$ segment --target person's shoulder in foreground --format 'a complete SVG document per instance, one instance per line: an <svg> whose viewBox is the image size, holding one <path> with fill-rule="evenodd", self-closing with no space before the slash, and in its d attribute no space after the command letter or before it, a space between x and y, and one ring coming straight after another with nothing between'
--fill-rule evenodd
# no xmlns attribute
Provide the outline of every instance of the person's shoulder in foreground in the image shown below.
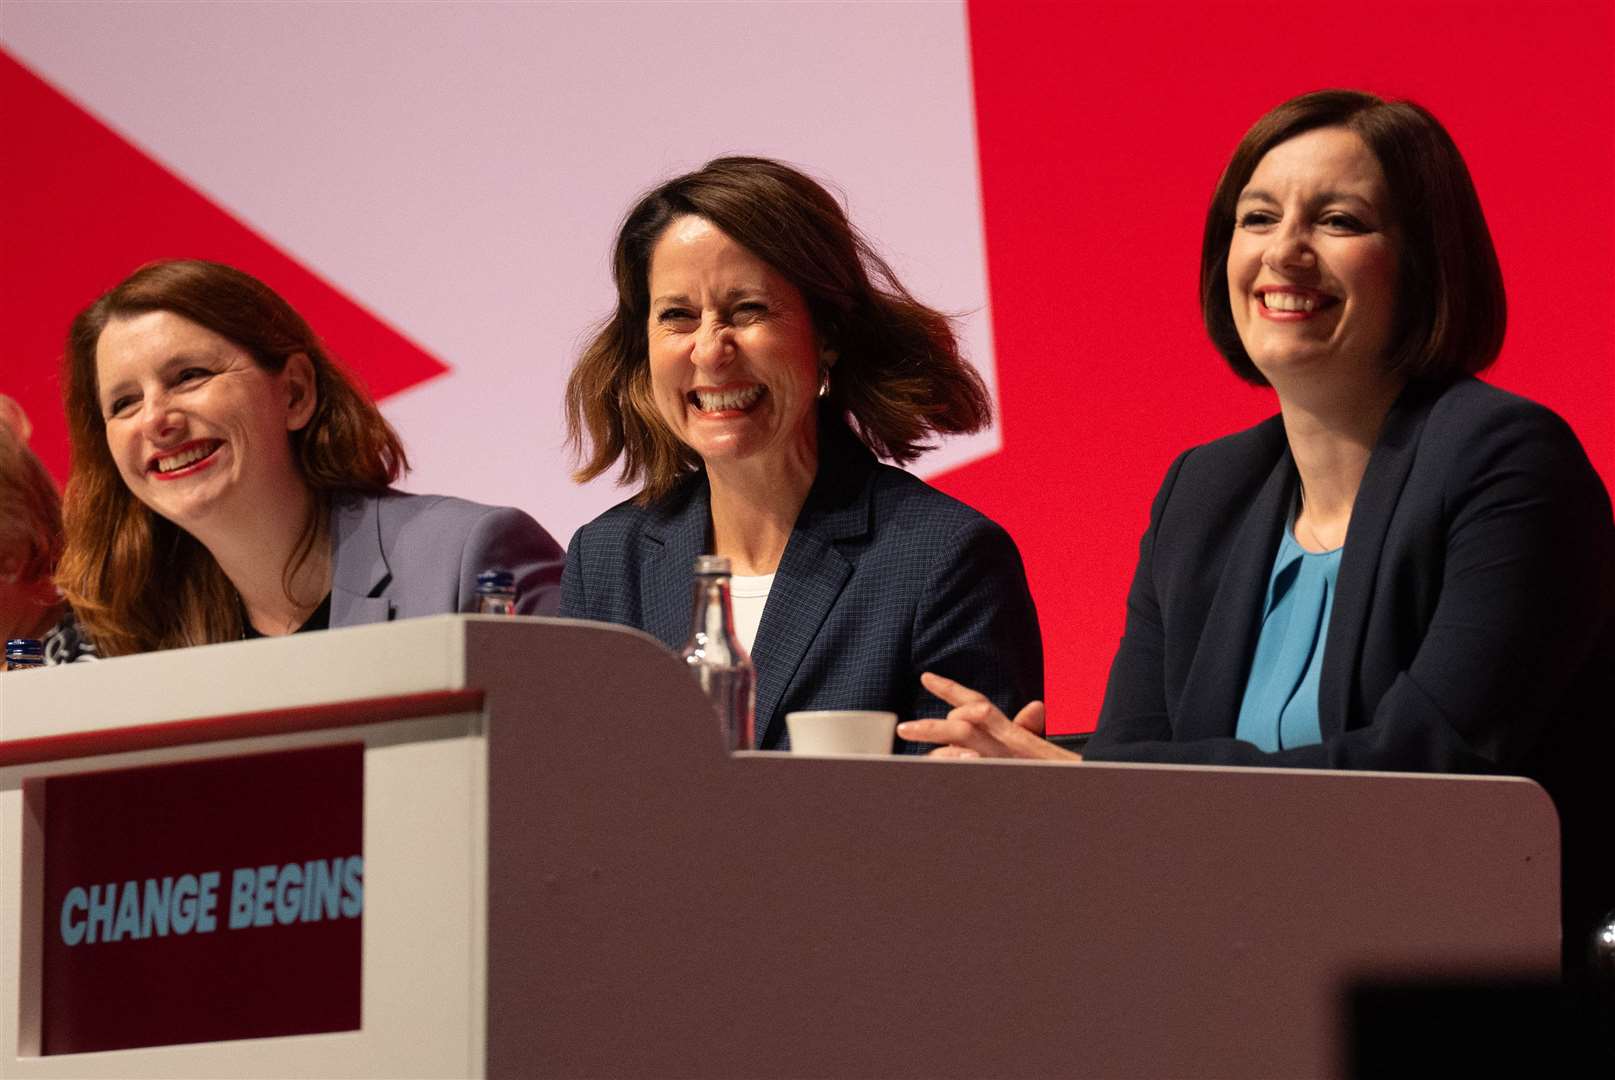
<svg viewBox="0 0 1615 1080"><path fill-rule="evenodd" d="M559 605L559 585L564 556L558 544L531 516L516 508L487 505L449 496L389 492L379 496L340 496L332 507L333 567L333 626L350 622L339 618L337 598L344 593L369 600L384 598L391 607L391 619L472 609L477 575L487 570L506 570L515 576L518 611L523 614L552 614Z"/></svg>

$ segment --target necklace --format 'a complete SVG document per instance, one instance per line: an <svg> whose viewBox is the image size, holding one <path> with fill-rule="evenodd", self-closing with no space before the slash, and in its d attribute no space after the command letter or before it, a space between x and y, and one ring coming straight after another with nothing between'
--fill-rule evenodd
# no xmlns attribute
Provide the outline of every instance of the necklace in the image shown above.
<svg viewBox="0 0 1615 1080"><path fill-rule="evenodd" d="M1331 545L1323 542L1309 518L1304 517L1305 509L1304 492L1300 498L1300 506L1296 515L1296 524L1304 529L1307 536L1316 549L1314 553L1327 553L1338 549L1342 544Z"/></svg>
<svg viewBox="0 0 1615 1080"><path fill-rule="evenodd" d="M1309 518L1305 518L1306 498L1304 484L1299 482L1295 500L1296 506L1294 521L1296 526L1304 528L1307 536L1316 549L1313 553L1320 554L1331 552L1344 544L1330 545L1323 542ZM1297 534L1296 538L1299 542L1302 538Z"/></svg>
<svg viewBox="0 0 1615 1080"><path fill-rule="evenodd" d="M1327 544L1323 543L1309 521L1306 524L1306 531L1311 541L1319 553L1325 552L1332 550Z"/></svg>

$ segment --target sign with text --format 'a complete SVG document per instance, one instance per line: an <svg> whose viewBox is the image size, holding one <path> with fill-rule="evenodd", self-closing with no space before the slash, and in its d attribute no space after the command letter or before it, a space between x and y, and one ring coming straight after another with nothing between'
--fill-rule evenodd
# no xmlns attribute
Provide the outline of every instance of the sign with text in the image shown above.
<svg viewBox="0 0 1615 1080"><path fill-rule="evenodd" d="M351 744L50 778L45 783L42 1033L44 1054L57 1054L358 1029L361 1018L361 931L363 907L363 745Z"/></svg>

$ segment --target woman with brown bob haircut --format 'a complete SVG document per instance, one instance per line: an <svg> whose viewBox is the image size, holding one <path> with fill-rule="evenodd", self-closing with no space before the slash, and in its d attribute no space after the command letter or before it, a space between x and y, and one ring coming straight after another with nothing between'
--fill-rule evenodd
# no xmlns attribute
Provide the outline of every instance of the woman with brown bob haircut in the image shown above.
<svg viewBox="0 0 1615 1080"><path fill-rule="evenodd" d="M920 689L919 675L931 668L981 687L1002 708L1019 708L1042 694L1041 638L1018 552L1007 534L990 520L875 456L908 463L934 434L976 431L990 422L990 401L980 377L961 356L949 319L917 301L849 222L839 202L812 178L775 160L729 156L656 187L631 208L614 244L617 307L584 349L567 384L567 415L584 482L620 464L621 482L640 485L637 495L578 530L568 552L561 614L636 626L676 649L689 634L691 569L698 554L724 555L731 561L737 629L757 668L757 743L760 748L784 748L786 712L826 708L891 710L906 718L939 714L947 707Z"/></svg>
<svg viewBox="0 0 1615 1080"><path fill-rule="evenodd" d="M237 269L201 260L175 260L145 265L81 312L72 323L64 363L64 390L73 454L64 507L67 542L57 580L101 654L113 655L462 610L473 605L476 574L489 569L514 572L525 612L554 606L560 549L529 516L510 509L390 491L407 464L402 444L365 393L337 366L303 318L265 283Z"/></svg>
<svg viewBox="0 0 1615 1080"><path fill-rule="evenodd" d="M1615 811L1605 773L1615 756L1615 530L1608 493L1569 426L1550 410L1474 379L1500 352L1506 317L1498 260L1467 167L1448 134L1424 108L1355 91L1328 90L1288 100L1257 121L1237 147L1214 192L1202 241L1201 302L1211 338L1239 376L1274 389L1280 414L1254 428L1184 452L1172 464L1154 504L1089 760L1528 775L1555 798L1563 827L1566 962L1582 964L1596 917L1615 903L1615 866L1600 849ZM963 696L948 720L913 725L908 734L981 755L1064 757L1067 753Z"/></svg>

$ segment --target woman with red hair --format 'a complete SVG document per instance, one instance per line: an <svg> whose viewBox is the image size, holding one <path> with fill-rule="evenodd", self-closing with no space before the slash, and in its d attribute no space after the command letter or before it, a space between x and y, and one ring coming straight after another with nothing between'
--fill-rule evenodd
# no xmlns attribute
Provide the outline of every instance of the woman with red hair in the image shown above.
<svg viewBox="0 0 1615 1080"><path fill-rule="evenodd" d="M267 285L238 269L197 259L145 265L79 314L70 330L63 380L74 457L64 507L67 541L57 580L101 654L112 655L471 609L478 573L499 569L513 574L523 614L554 609L563 555L542 527L521 511L435 496L404 495L390 488L407 467L403 447L370 398L336 365L303 318Z"/></svg>

